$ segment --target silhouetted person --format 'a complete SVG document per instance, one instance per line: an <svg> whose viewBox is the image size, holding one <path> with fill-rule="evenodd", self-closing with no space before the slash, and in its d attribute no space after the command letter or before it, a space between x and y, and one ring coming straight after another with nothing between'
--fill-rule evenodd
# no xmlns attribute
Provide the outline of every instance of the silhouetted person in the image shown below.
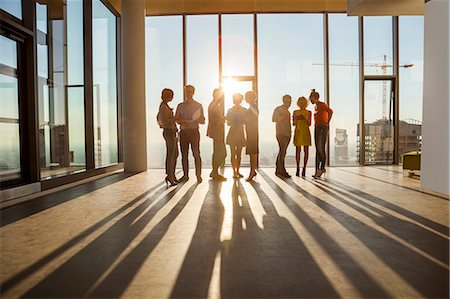
<svg viewBox="0 0 450 299"><path fill-rule="evenodd" d="M284 95L282 99L284 104L275 108L273 115L272 121L276 123L276 137L278 142L279 148L279 152L277 156L276 167L276 175L278 176L290 178L291 176L287 172L285 166L285 159L287 150L291 137L291 116L289 110L292 100L290 95Z"/></svg>
<svg viewBox="0 0 450 299"><path fill-rule="evenodd" d="M246 152L250 157L250 172L247 181L251 180L257 175L256 170L258 166L259 143L258 126L258 118L259 112L257 102L257 94L253 91L249 91L245 93L245 100L250 106L247 110L245 116L246 121L245 126L247 140L246 143Z"/></svg>
<svg viewBox="0 0 450 299"><path fill-rule="evenodd" d="M315 124L315 130L314 134L315 138L316 154L316 169L315 173L312 177L316 178L320 177L325 171L326 157L326 153L325 149L329 128L329 123L332 117L333 110L328 107L328 105L323 102L319 101L320 95L313 88L310 94L309 99L311 103L316 105L315 110L314 118Z"/></svg>
<svg viewBox="0 0 450 299"><path fill-rule="evenodd" d="M226 143L230 146L231 152L231 162L234 174L232 178L239 178L244 177L239 173L240 168L242 151L242 147L244 147L246 143L244 132L245 119L245 115L247 110L241 106L243 96L238 93L233 95L233 100L234 106L228 110L227 115L227 123L230 128L228 132Z"/></svg>
<svg viewBox="0 0 450 299"><path fill-rule="evenodd" d="M303 145L304 153L304 160L302 173L302 177L305 177L308 158L309 156L309 146L311 146L311 136L309 128L311 125L311 111L306 110L308 104L308 100L304 97L300 97L297 102L297 106L301 109L293 111L293 126L295 127L294 134L294 140L293 142L296 148L296 176L299 176L300 168L300 160L301 148Z"/></svg>
<svg viewBox="0 0 450 299"><path fill-rule="evenodd" d="M207 136L213 140L212 173L211 171L210 177L216 180L224 181L226 178L219 174L219 167L224 165L225 160L226 156L225 135L224 128L225 121L224 112L224 93L222 89L219 88L214 90L213 95L213 99L208 108L208 121Z"/></svg>
<svg viewBox="0 0 450 299"><path fill-rule="evenodd" d="M165 181L172 186L177 184L177 180L175 176L175 172L176 162L178 156L177 135L177 128L173 112L173 108L169 107L169 102L173 100L174 92L170 89L166 88L162 90L161 97L162 101L159 107L159 111L157 117L157 121L159 125L163 130L163 135L166 145L166 156L165 165L166 175Z"/></svg>
<svg viewBox="0 0 450 299"><path fill-rule="evenodd" d="M202 182L201 171L202 161L201 163L200 148L200 141L199 124L205 124L205 119L202 105L193 99L193 96L195 92L195 88L191 85L187 85L185 88L185 101L179 104L176 111L175 118L180 125L180 143L182 158L182 163L184 175L181 179L181 181L185 181L189 179L189 164L188 157L190 145L191 147L195 161L195 164L197 180L200 184Z"/></svg>

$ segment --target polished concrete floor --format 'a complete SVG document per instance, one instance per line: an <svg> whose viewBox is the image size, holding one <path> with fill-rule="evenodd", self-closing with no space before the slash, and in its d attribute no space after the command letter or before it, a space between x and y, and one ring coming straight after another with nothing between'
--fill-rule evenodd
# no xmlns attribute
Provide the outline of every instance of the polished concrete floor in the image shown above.
<svg viewBox="0 0 450 299"><path fill-rule="evenodd" d="M445 198L420 192L418 180L403 177L401 169L394 167L354 167L350 168L330 168L323 179L302 178L282 179L275 176L272 169L261 169L254 183L229 179L223 183L208 181L198 184L193 180L169 189L163 184L163 170L152 170L132 176L119 174L12 207L0 211L1 221L1 298L33 297L48 298L77 298L82 297L123 298L281 298L342 297L349 298L426 297L449 298L449 201ZM208 176L210 170L204 170L204 178ZM225 175L231 176L227 168Z"/></svg>

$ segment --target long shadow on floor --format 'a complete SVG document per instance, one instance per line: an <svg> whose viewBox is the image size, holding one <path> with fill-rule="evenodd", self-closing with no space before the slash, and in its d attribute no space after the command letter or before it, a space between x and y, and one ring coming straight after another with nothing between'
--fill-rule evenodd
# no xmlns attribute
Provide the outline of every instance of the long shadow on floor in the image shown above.
<svg viewBox="0 0 450 299"><path fill-rule="evenodd" d="M425 297L438 298L448 298L449 292L449 273L448 269L421 255L412 249L376 230L369 225L362 222L318 197L306 191L296 184L291 180L286 180L288 186L313 203L318 207L327 213L344 227L354 236L357 238L383 262L388 267L395 272L411 287ZM297 217L301 220L301 215L298 203L292 198L267 174L263 171L260 171L261 175ZM386 297L374 293L374 297ZM332 256L338 261L340 256Z"/></svg>
<svg viewBox="0 0 450 299"><path fill-rule="evenodd" d="M269 198L259 193L266 215L263 220L264 229L259 228L250 207L246 192L239 181L234 181L231 199L227 198L221 200L231 200L232 224L226 222L224 228L227 232L231 228L231 239L220 242L221 229L224 216L224 208L214 182L210 184L210 190L202 206L198 225L171 295L172 298L206 298L209 290L212 286L212 291L220 291L220 298L273 298L288 297L292 298L309 297L338 297L337 293L291 225L285 218L279 216ZM214 261L220 252L220 285L210 286L211 281L218 281L217 277L213 278Z"/></svg>
<svg viewBox="0 0 450 299"><path fill-rule="evenodd" d="M396 217L384 211L369 204L365 201L353 195L347 194L340 190L330 185L318 180L314 181L308 180L310 182L317 188L328 194L337 200L371 219L378 225L392 234L431 256L443 263L448 265L449 261L449 242L448 238L443 237L414 223ZM352 202L358 203L368 209L362 208Z"/></svg>
<svg viewBox="0 0 450 299"><path fill-rule="evenodd" d="M139 235L149 222L174 196L181 189L182 185L179 185L160 198L167 188L161 188L143 202L139 204L76 254L65 262L22 296L25 298L79 298L84 297L94 285L117 260L122 253L127 249L133 239ZM112 283L109 288L113 289L116 285Z"/></svg>
<svg viewBox="0 0 450 299"><path fill-rule="evenodd" d="M233 187L232 196L233 215L232 238L228 241L224 241L221 256L221 295L225 298L311 298L316 297L337 298L338 294L324 274L320 266L305 246L288 220L279 216L268 197L259 198L266 214L263 218L263 229L258 226L250 207L246 192L240 182L236 182Z"/></svg>
<svg viewBox="0 0 450 299"><path fill-rule="evenodd" d="M78 244L87 237L125 211L154 192L153 197L161 195L167 187L162 187L165 182L160 182L123 206L101 220L91 226L87 229L64 244L21 271L3 283L0 288L0 294L3 294L34 273L41 269L49 263L74 246Z"/></svg>
<svg viewBox="0 0 450 299"><path fill-rule="evenodd" d="M198 185L194 183L186 192L171 210L144 238L104 279L94 290L86 294L86 297L95 298L117 298L121 297L135 276L141 268L156 246L164 236L172 223L178 216L192 197Z"/></svg>
<svg viewBox="0 0 450 299"><path fill-rule="evenodd" d="M198 223L177 279L171 294L171 298L206 298L208 294L208 290L210 283L217 253L221 251L221 244L220 237L224 214L224 208L220 197L222 182L209 180L209 188L202 205L199 215Z"/></svg>
<svg viewBox="0 0 450 299"><path fill-rule="evenodd" d="M92 181L64 190L36 198L29 201L5 208L0 210L0 227L2 227L27 217L66 202L115 183L134 175L134 173L117 173Z"/></svg>
<svg viewBox="0 0 450 299"><path fill-rule="evenodd" d="M449 235L449 227L446 226L426 218L411 211L405 209L388 201L382 199L378 197L372 195L359 189L356 189L347 185L336 180L326 178L325 182L327 183L343 189L355 195L363 198L367 200L375 203L391 210L415 221L448 237Z"/></svg>

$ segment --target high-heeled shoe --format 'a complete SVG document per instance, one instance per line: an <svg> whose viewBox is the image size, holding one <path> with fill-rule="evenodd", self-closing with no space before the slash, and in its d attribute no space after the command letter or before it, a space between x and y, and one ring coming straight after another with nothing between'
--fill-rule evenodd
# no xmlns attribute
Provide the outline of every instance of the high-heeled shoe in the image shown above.
<svg viewBox="0 0 450 299"><path fill-rule="evenodd" d="M175 181L176 180L168 177L165 178L166 185L170 186L168 187L176 186L177 184L177 182Z"/></svg>
<svg viewBox="0 0 450 299"><path fill-rule="evenodd" d="M251 172L253 173L250 173L249 177L245 180L247 181L252 181L255 176L256 178L257 173L256 172Z"/></svg>
<svg viewBox="0 0 450 299"><path fill-rule="evenodd" d="M299 167L297 167L296 172L296 176L299 177L300 170Z"/></svg>
<svg viewBox="0 0 450 299"><path fill-rule="evenodd" d="M301 176L304 177L306 176L306 168L304 167L302 171L302 172Z"/></svg>

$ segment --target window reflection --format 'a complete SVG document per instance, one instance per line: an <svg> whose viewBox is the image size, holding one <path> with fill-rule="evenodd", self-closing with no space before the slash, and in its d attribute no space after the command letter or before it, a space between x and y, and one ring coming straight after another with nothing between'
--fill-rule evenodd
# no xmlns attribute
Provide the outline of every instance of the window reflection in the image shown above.
<svg viewBox="0 0 450 299"><path fill-rule="evenodd" d="M42 4L36 3L36 14L38 32L37 37L38 42L37 51L39 118L39 135L41 178L47 178L85 169L84 86L83 30L83 20L82 16L83 6L82 1L69 0L46 2Z"/></svg>
<svg viewBox="0 0 450 299"><path fill-rule="evenodd" d="M93 3L93 51L94 111L94 149L95 163L96 167L110 165L118 162L117 123L117 87L116 83L117 79L116 66L116 18L100 0L95 0Z"/></svg>

